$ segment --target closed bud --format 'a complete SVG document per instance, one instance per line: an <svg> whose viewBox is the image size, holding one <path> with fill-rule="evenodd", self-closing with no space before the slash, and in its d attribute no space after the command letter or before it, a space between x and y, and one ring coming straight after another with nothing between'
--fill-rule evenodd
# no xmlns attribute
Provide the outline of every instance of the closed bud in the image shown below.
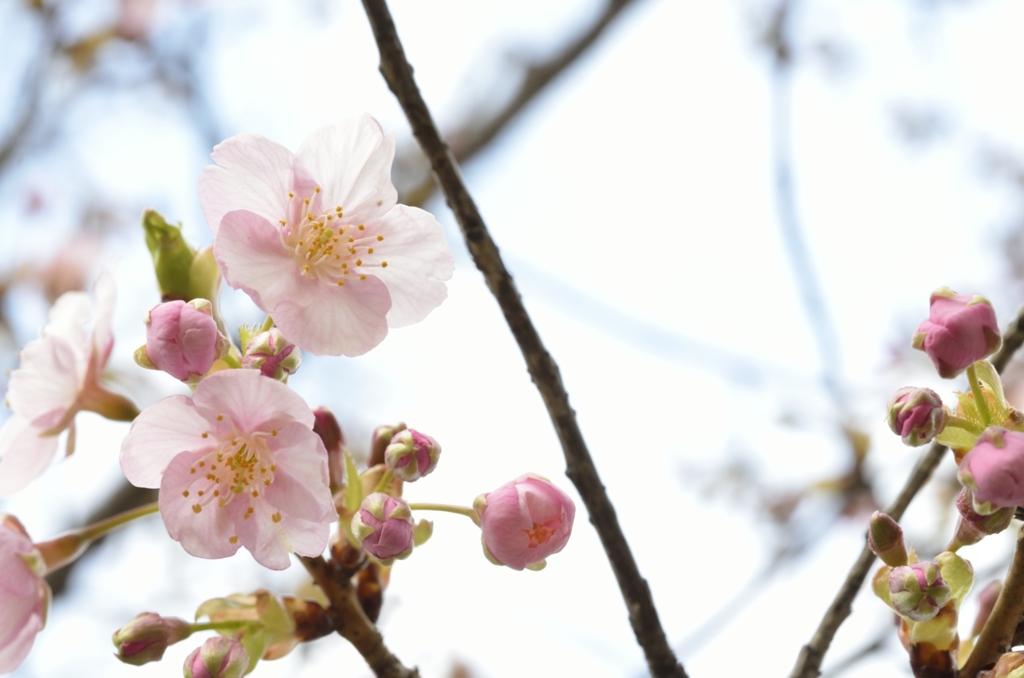
<svg viewBox="0 0 1024 678"><path fill-rule="evenodd" d="M405 423L400 423L394 426L381 425L376 428L373 433L371 443L369 460L367 466L372 467L376 465L385 463L385 453L386 449L391 443L393 436L397 433L406 429Z"/></svg>
<svg viewBox="0 0 1024 678"><path fill-rule="evenodd" d="M239 642L231 638L216 636L208 639L188 656L184 664L183 671L185 678L240 678L245 675L249 665L249 655Z"/></svg>
<svg viewBox="0 0 1024 678"><path fill-rule="evenodd" d="M330 478L330 484L332 492L336 492L345 485L344 462L345 437L337 420L329 409L321 406L313 410L314 418L313 431L321 438L328 455L328 466Z"/></svg>
<svg viewBox="0 0 1024 678"><path fill-rule="evenodd" d="M975 362L997 351L1001 343L1001 336L994 311L989 301L982 296L957 294L948 288L943 287L931 294L929 318L921 323L912 341L912 347L926 352L942 378L953 378Z"/></svg>
<svg viewBox="0 0 1024 678"><path fill-rule="evenodd" d="M284 381L290 375L295 374L301 363L301 352L297 346L286 339L279 329L272 328L269 330L255 335L246 345L242 364L244 368L259 369L264 376Z"/></svg>
<svg viewBox="0 0 1024 678"><path fill-rule="evenodd" d="M395 476L406 482L413 482L427 475L436 468L441 450L439 444L431 437L412 429L407 429L394 434L391 444L385 449L385 463Z"/></svg>
<svg viewBox="0 0 1024 678"><path fill-rule="evenodd" d="M984 515L977 512L974 506L974 498L971 490L965 487L958 495L955 503L959 514L958 522L954 536L947 548L948 551L956 551L961 547L977 543L987 536L999 533L1008 527L1014 515L1014 507L1006 507L998 509L990 514Z"/></svg>
<svg viewBox="0 0 1024 678"><path fill-rule="evenodd" d="M230 348L230 341L220 332L212 314L212 305L207 299L196 299L187 303L179 300L162 303L151 309L146 318L146 344L144 350L136 351L136 360L142 367L152 367L165 372L177 379L193 385L209 371L215 361L226 356Z"/></svg>
<svg viewBox="0 0 1024 678"><path fill-rule="evenodd" d="M410 555L414 546L413 520L411 511L406 501L377 491L365 497L360 508L353 517L351 529L365 551L376 558L384 565L389 565L396 559L404 559Z"/></svg>
<svg viewBox="0 0 1024 678"><path fill-rule="evenodd" d="M957 479L973 493L973 508L978 514L986 515L994 513L1000 508L1024 505L1024 475L1017 470L1024 467L1024 433L1005 429L997 426L989 426L981 435L969 453L962 459L957 472Z"/></svg>
<svg viewBox="0 0 1024 678"><path fill-rule="evenodd" d="M901 437L904 444L915 447L930 443L945 427L947 416L946 411L938 394L928 388L905 387L896 391L888 405L888 423L891 430Z"/></svg>
<svg viewBox="0 0 1024 678"><path fill-rule="evenodd" d="M908 564L908 557L903 536L903 532L898 523L887 514L877 511L872 516L869 524L868 539L869 548L887 565L895 567Z"/></svg>
<svg viewBox="0 0 1024 678"><path fill-rule="evenodd" d="M146 612L138 615L112 635L112 640L117 650L116 657L124 663L138 666L160 660L169 646L190 636L192 632L189 623L177 618L165 618L155 613Z"/></svg>
<svg viewBox="0 0 1024 678"><path fill-rule="evenodd" d="M889 578L889 588L891 604L897 613L915 622L925 622L934 618L951 597L951 589L942 579L939 567L935 562L920 561L909 565L892 568Z"/></svg>

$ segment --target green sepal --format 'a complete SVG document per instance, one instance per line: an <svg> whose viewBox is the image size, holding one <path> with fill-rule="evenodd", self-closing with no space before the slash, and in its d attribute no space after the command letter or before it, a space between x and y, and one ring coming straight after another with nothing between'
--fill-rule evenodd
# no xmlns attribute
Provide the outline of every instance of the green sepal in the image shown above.
<svg viewBox="0 0 1024 678"><path fill-rule="evenodd" d="M935 560L939 567L942 578L951 589L951 599L956 602L957 609L971 589L974 582L974 570L970 562L965 560L955 553L947 551L938 555Z"/></svg>
<svg viewBox="0 0 1024 678"><path fill-rule="evenodd" d="M354 462L347 450L343 450L346 477L347 483L344 493L344 505L348 512L354 514L359 509L364 497L362 484Z"/></svg>
<svg viewBox="0 0 1024 678"><path fill-rule="evenodd" d="M421 520L417 522L413 529L414 546L418 547L425 543L432 535L433 531L433 522L422 518Z"/></svg>
<svg viewBox="0 0 1024 678"><path fill-rule="evenodd" d="M968 450L973 449L979 435L953 424L948 424L943 430L935 439L935 441L949 448L954 449Z"/></svg>
<svg viewBox="0 0 1024 678"><path fill-rule="evenodd" d="M871 582L871 587L874 594L892 609L889 587L889 582L890 574L893 568L887 565L883 565L874 575Z"/></svg>

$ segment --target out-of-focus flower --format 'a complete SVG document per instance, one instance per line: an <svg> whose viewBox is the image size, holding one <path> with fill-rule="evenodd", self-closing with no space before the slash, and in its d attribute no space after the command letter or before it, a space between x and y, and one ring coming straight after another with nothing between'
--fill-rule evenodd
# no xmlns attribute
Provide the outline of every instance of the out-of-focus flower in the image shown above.
<svg viewBox="0 0 1024 678"><path fill-rule="evenodd" d="M214 362L227 354L230 348L230 342L219 330L212 316L212 304L204 299L197 299L187 303L177 300L160 304L151 309L146 318L146 336L145 355L152 366L167 373L181 381L195 383L212 367Z"/></svg>
<svg viewBox="0 0 1024 678"><path fill-rule="evenodd" d="M23 661L31 649L36 635L44 627L50 598L50 589L43 577L46 573L46 566L20 522L12 516L2 515L0 519L0 674L13 672Z"/></svg>
<svg viewBox="0 0 1024 678"><path fill-rule="evenodd" d="M947 415L941 399L935 391L925 388L905 387L896 391L888 405L888 423L891 430L902 438L904 444L915 447L930 443L945 427Z"/></svg>
<svg viewBox="0 0 1024 678"><path fill-rule="evenodd" d="M321 406L313 410L314 418L313 430L321 438L327 451L331 488L333 493L339 490L345 485L345 464L344 459L345 437L336 418L328 408Z"/></svg>
<svg viewBox="0 0 1024 678"><path fill-rule="evenodd" d="M943 606L950 600L952 593L951 588L943 580L938 563L919 561L910 565L893 568L889 578L889 590L892 606L898 613L916 622L925 622L935 617Z"/></svg>
<svg viewBox="0 0 1024 678"><path fill-rule="evenodd" d="M70 291L59 298L50 313L50 321L41 332L41 337L27 344L20 353L21 366L11 374L7 402L14 412L0 431L0 497L7 496L21 489L43 472L57 451L57 435L69 428L67 455L74 450L74 417L81 410L96 412L110 419L131 421L138 412L132 401L107 389L101 380L114 342L110 328L115 292L114 283L109 274L102 273L95 285L96 308L93 313L87 293ZM94 322L91 337L86 330L91 318Z"/></svg>
<svg viewBox="0 0 1024 678"><path fill-rule="evenodd" d="M160 660L169 646L190 636L192 631L189 623L177 618L166 618L150 611L138 615L113 634L112 640L117 650L116 657L122 662L136 666Z"/></svg>
<svg viewBox="0 0 1024 678"><path fill-rule="evenodd" d="M960 482L973 493L974 508L979 514L988 515L1003 507L1013 507L1024 504L1024 433L1010 430L991 425L982 433L974 447L961 461L957 476Z"/></svg>
<svg viewBox="0 0 1024 678"><path fill-rule="evenodd" d="M445 283L454 271L454 261L437 220L424 210L397 204L397 193L389 178L395 148L393 134L385 134L376 120L364 114L315 130L295 154L270 140L251 134L237 135L215 146L212 157L216 165L205 168L199 183L200 200L214 239L214 253L228 284L245 291L261 309L269 313L287 337L314 354L360 356L381 342L389 329L419 322L447 296Z"/></svg>
<svg viewBox="0 0 1024 678"><path fill-rule="evenodd" d="M252 337L245 348L245 354L242 360L242 367L247 368L259 369L263 375L274 379L283 380L296 372L301 363L301 351L292 343L288 341L279 329L275 327L265 332L261 332Z"/></svg>
<svg viewBox="0 0 1024 678"><path fill-rule="evenodd" d="M359 540L363 549L386 565L390 564L394 559L404 559L410 555L414 546L413 521L411 511L407 503L399 498L378 492L366 496L352 520L352 532Z"/></svg>
<svg viewBox="0 0 1024 678"><path fill-rule="evenodd" d="M912 342L912 346L927 353L942 378L953 378L973 363L995 352L1001 344L1001 336L993 308L988 300L979 295L967 295L957 294L948 288L943 287L931 294L929 318L920 324Z"/></svg>
<svg viewBox="0 0 1024 678"><path fill-rule="evenodd" d="M329 487L326 451L321 440L312 430L314 415L304 401L287 386L250 370L225 370L206 377L198 385L192 399L181 396L170 397L145 410L133 424L121 447L121 467L129 481L140 487L159 487L159 509L171 537L181 542L186 551L201 558L227 558L244 545L262 565L274 570L289 567L289 552L310 556L320 555L326 546L331 522L337 518Z"/></svg>
<svg viewBox="0 0 1024 678"><path fill-rule="evenodd" d="M385 462L388 468L392 470L395 476L406 482L413 482L429 474L436 468L441 450L440 445L433 438L413 429L406 429L395 434L385 452Z"/></svg>
<svg viewBox="0 0 1024 678"><path fill-rule="evenodd" d="M183 669L185 678L240 678L245 675L249 665L250 659L242 644L233 639L220 636L216 636L207 639L200 647L195 650L186 658Z"/></svg>
<svg viewBox="0 0 1024 678"><path fill-rule="evenodd" d="M490 493L480 495L474 502L482 530L482 540L485 554L492 562L519 570L528 569L541 569L546 563L545 558L562 550L570 537L575 513L575 504L565 493L547 479L535 474L525 474Z"/></svg>

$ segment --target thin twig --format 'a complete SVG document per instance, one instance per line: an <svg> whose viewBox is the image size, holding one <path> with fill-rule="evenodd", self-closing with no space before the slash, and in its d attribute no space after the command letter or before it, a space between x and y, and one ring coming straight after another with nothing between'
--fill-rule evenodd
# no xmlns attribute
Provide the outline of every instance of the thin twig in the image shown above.
<svg viewBox="0 0 1024 678"><path fill-rule="evenodd" d="M989 619L975 643L974 647L959 674L960 678L975 678L978 672L996 661L1002 653L1008 651L1018 625L1024 612L1024 527L1018 534L1014 555L1004 583Z"/></svg>
<svg viewBox="0 0 1024 678"><path fill-rule="evenodd" d="M331 611L338 634L350 642L363 657L378 678L419 678L418 670L405 667L395 655L387 648L379 631L367 617L349 580L322 557L312 557L298 556L300 560L331 603Z"/></svg>
<svg viewBox="0 0 1024 678"><path fill-rule="evenodd" d="M602 484L571 407L557 366L545 347L524 306L518 291L481 216L461 178L457 164L448 146L442 139L416 84L385 0L362 0L380 52L380 69L388 85L399 101L417 139L430 162L437 180L463 232L469 251L495 297L522 352L529 372L542 397L562 446L567 464L566 473L578 490L605 549L628 609L630 621L653 677L685 678L686 673L669 646L646 581L642 577L617 520L614 508Z"/></svg>
<svg viewBox="0 0 1024 678"><path fill-rule="evenodd" d="M789 678L817 678L820 674L820 666L836 632L851 612L852 602L867 575L875 556L866 545L825 613L809 644L803 646ZM885 511L896 520L900 519L912 499L930 477L942 458L946 448L934 443L915 467L893 505ZM1003 347L991 360L1000 374L1015 350L1022 345L1021 335L1024 330L1024 308L1012 322L1004 334Z"/></svg>

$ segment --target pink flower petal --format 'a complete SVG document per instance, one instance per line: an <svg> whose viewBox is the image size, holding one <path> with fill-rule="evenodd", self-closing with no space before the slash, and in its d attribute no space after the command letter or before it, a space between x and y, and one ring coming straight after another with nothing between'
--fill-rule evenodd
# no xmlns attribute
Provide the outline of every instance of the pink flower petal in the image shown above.
<svg viewBox="0 0 1024 678"><path fill-rule="evenodd" d="M93 333L93 343L95 351L95 375L101 376L109 358L113 346L112 319L116 294L116 286L112 275L104 269L100 274L94 286L95 306L95 319Z"/></svg>
<svg viewBox="0 0 1024 678"><path fill-rule="evenodd" d="M309 407L296 392L279 381L263 377L257 370L226 370L211 375L202 381L196 391L193 402L205 423L221 414L233 422L238 429L250 432L275 428L285 429L288 423L294 421L306 427L312 435L314 416Z"/></svg>
<svg viewBox="0 0 1024 678"><path fill-rule="evenodd" d="M31 425L30 421L14 413L7 420L0 431L0 497L7 497L22 489L43 472L53 459L57 451L58 443L58 436L41 436L42 430Z"/></svg>
<svg viewBox="0 0 1024 678"><path fill-rule="evenodd" d="M228 507L233 515L240 540L251 553L256 561L269 569L278 570L286 569L290 564L290 553L284 530L283 520L274 521L273 515L282 516L265 501L252 502L253 513L246 515L242 510L247 508L248 502L233 501Z"/></svg>
<svg viewBox="0 0 1024 678"><path fill-rule="evenodd" d="M299 423L291 423L284 427L273 440L279 449L272 448L277 469L273 482L264 495L270 504L297 518L318 522L332 521L338 517L335 507L329 495L311 492L309 488L320 488L329 483L327 463L327 454L320 437L309 428Z"/></svg>
<svg viewBox="0 0 1024 678"><path fill-rule="evenodd" d="M74 405L79 393L85 366L75 348L63 340L55 337L44 337L28 343L21 351L21 366L11 374L7 400L14 411L44 430L57 426L69 409Z"/></svg>
<svg viewBox="0 0 1024 678"><path fill-rule="evenodd" d="M346 220L351 223L367 222L387 212L397 201L397 192L391 181L391 168L395 151L394 133L385 134L377 121L366 113L317 129L298 148L295 158L296 174L311 181L322 189L325 207L343 206Z"/></svg>
<svg viewBox="0 0 1024 678"><path fill-rule="evenodd" d="M7 639L5 643L0 643L0 674L10 673L17 669L28 655L34 643L34 639L43 626L43 619L41 614L33 614L23 621L23 625L16 635Z"/></svg>
<svg viewBox="0 0 1024 678"><path fill-rule="evenodd" d="M273 222L285 217L292 172L292 153L286 148L259 135L241 134L226 140L216 146L210 156L217 165L204 168L199 181L199 195L204 214L212 233L216 236L225 214L233 210L244 209L254 212Z"/></svg>
<svg viewBox="0 0 1024 678"><path fill-rule="evenodd" d="M232 544L231 537L238 537L230 511L222 510L217 504L218 498L202 497L198 494L206 482L203 474L193 470L198 462L206 456L206 452L183 452L175 457L166 468L161 482L158 501L161 515L170 536L181 543L186 552L198 557L214 559L232 556L242 545L237 538Z"/></svg>
<svg viewBox="0 0 1024 678"><path fill-rule="evenodd" d="M182 452L206 452L214 446L214 441L201 437L208 428L207 420L197 413L192 401L184 396L172 396L143 411L133 422L128 435L123 439L120 454L120 462L123 473L130 482L139 487L157 488L161 486L161 477L172 460Z"/></svg>

